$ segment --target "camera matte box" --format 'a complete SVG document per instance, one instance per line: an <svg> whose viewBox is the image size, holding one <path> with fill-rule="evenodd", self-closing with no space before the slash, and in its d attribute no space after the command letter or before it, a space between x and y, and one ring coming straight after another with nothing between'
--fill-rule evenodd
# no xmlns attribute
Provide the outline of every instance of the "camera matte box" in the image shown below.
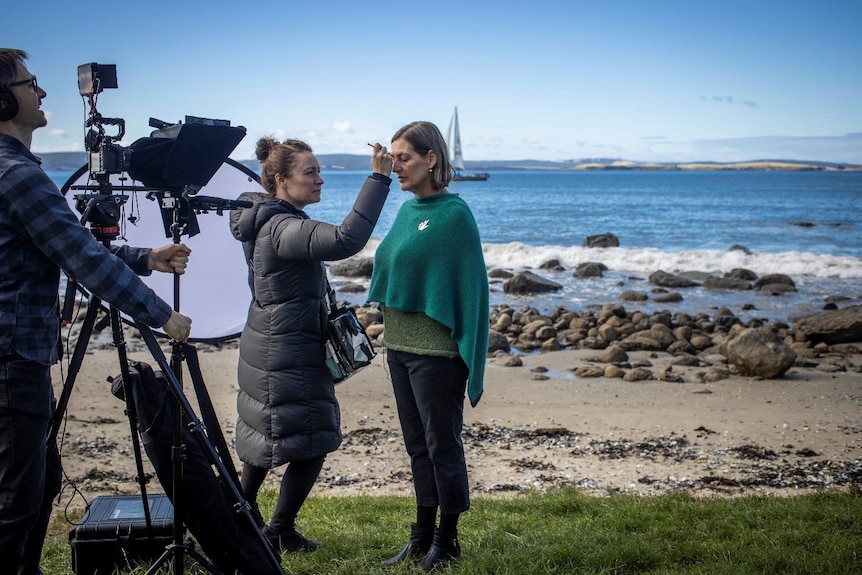
<svg viewBox="0 0 862 575"><path fill-rule="evenodd" d="M148 494L152 530L148 534L142 495L114 495L97 497L88 507L82 522L69 532L72 568L77 575L109 575L118 570L129 570L129 565L138 562L155 562L173 541L174 528L172 504L166 494Z"/></svg>

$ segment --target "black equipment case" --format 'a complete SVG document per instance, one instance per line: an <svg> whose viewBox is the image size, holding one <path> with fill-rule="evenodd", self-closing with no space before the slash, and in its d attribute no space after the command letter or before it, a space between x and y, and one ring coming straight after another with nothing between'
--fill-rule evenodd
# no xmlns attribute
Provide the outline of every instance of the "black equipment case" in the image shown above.
<svg viewBox="0 0 862 575"><path fill-rule="evenodd" d="M117 495L97 497L88 507L82 522L70 531L69 538L73 571L78 575L109 575L118 570L130 570L130 564L147 561L155 562L173 541L174 528L172 505L166 494L148 494L152 531L148 533L142 495Z"/></svg>

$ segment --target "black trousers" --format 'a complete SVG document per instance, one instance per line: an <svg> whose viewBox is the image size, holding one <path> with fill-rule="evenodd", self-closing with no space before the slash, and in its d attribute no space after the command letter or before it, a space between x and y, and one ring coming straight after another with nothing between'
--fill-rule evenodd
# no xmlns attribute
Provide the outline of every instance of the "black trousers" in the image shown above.
<svg viewBox="0 0 862 575"><path fill-rule="evenodd" d="M469 371L462 359L421 355L391 350L387 350L387 359L406 449L410 458L417 505L425 507L439 507L442 513L458 514L470 508L468 475L461 436L466 385Z"/></svg>
<svg viewBox="0 0 862 575"><path fill-rule="evenodd" d="M289 462L283 474L279 495L274 512L268 527L268 532L274 536L295 529L295 520L301 508L308 496L321 470L325 460L325 455L315 458ZM259 490L269 470L245 463L243 467L241 486L245 497L252 503L256 501Z"/></svg>
<svg viewBox="0 0 862 575"><path fill-rule="evenodd" d="M55 405L49 367L18 358L4 358L0 363L0 573L31 575L40 573L39 562L52 508L52 499L59 493L61 485L61 466L56 444L47 445L48 425Z"/></svg>

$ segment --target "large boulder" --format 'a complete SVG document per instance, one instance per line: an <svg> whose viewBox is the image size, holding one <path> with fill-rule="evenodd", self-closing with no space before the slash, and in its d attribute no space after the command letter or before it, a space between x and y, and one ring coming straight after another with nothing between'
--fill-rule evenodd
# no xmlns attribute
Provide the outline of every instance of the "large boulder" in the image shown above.
<svg viewBox="0 0 862 575"><path fill-rule="evenodd" d="M555 271L564 271L565 269L562 263L556 258L553 258L544 262L539 265L539 269Z"/></svg>
<svg viewBox="0 0 862 575"><path fill-rule="evenodd" d="M796 292L797 290L795 283L790 277L785 274L768 274L757 279L754 283L754 289L759 291L777 294L792 292Z"/></svg>
<svg viewBox="0 0 862 575"><path fill-rule="evenodd" d="M488 353L492 354L498 351L502 351L508 353L510 350L510 345L505 335L493 329L489 331Z"/></svg>
<svg viewBox="0 0 862 575"><path fill-rule="evenodd" d="M797 353L769 328L749 328L742 331L727 343L727 357L741 375L758 377L766 379L780 378L795 363Z"/></svg>
<svg viewBox="0 0 862 575"><path fill-rule="evenodd" d="M357 258L346 260L341 263L332 265L330 269L333 275L343 277L358 277L369 278L372 276L374 260L371 256L364 258Z"/></svg>
<svg viewBox="0 0 862 575"><path fill-rule="evenodd" d="M607 266L599 262L584 262L577 265L573 275L579 278L603 277L603 272L608 270Z"/></svg>
<svg viewBox="0 0 862 575"><path fill-rule="evenodd" d="M499 268L494 268L488 271L488 278L501 279L508 279L514 276L515 274L507 270Z"/></svg>
<svg viewBox="0 0 862 575"><path fill-rule="evenodd" d="M759 276L754 272L745 268L735 268L730 271L724 274L724 277L733 278L748 281L755 281Z"/></svg>
<svg viewBox="0 0 862 575"><path fill-rule="evenodd" d="M583 247L594 248L619 247L619 241L618 237L608 231L607 233L603 234L588 236L583 243Z"/></svg>
<svg viewBox="0 0 862 575"><path fill-rule="evenodd" d="M797 332L803 332L812 343L825 343L829 345L841 343L851 343L862 342L862 305L856 305L840 309L827 311L812 315L797 318L795 326Z"/></svg>
<svg viewBox="0 0 862 575"><path fill-rule="evenodd" d="M660 293L652 298L655 303L676 303L680 302L684 299L682 295L677 292L670 292L666 293Z"/></svg>
<svg viewBox="0 0 862 575"><path fill-rule="evenodd" d="M686 278L682 276L673 274L662 270L658 270L650 275L648 279L649 283L662 287L669 288L695 287L701 285L697 282Z"/></svg>
<svg viewBox="0 0 862 575"><path fill-rule="evenodd" d="M612 345L596 358L596 361L603 363L624 363L628 361L629 357L625 350L617 345Z"/></svg>
<svg viewBox="0 0 862 575"><path fill-rule="evenodd" d="M517 274L505 282L503 286L503 292L513 294L519 294L542 293L561 290L563 286L558 283L540 276L528 271Z"/></svg>

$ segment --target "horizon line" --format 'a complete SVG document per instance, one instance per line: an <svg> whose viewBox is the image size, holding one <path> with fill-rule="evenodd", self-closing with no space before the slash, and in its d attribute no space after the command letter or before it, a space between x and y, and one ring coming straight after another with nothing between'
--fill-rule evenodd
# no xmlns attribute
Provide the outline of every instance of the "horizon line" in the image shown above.
<svg viewBox="0 0 862 575"><path fill-rule="evenodd" d="M844 166L862 168L862 163L854 163L829 160L805 160L781 158L762 158L730 161L708 160L632 160L620 157L583 157L579 158L548 160L529 158L492 160L494 159L467 160L466 164L501 163L524 163L531 162L535 163L568 165L601 164L610 166L616 163L623 165L660 165L664 166L698 164L725 165L766 163L808 165L821 165ZM339 156L346 156L356 158L369 158L370 155L345 152L331 152L329 153L315 153L316 157ZM79 150L69 150L67 151L33 152L35 155L42 156L66 154L78 154L86 156L87 152ZM255 157L233 160L242 162L259 162Z"/></svg>

